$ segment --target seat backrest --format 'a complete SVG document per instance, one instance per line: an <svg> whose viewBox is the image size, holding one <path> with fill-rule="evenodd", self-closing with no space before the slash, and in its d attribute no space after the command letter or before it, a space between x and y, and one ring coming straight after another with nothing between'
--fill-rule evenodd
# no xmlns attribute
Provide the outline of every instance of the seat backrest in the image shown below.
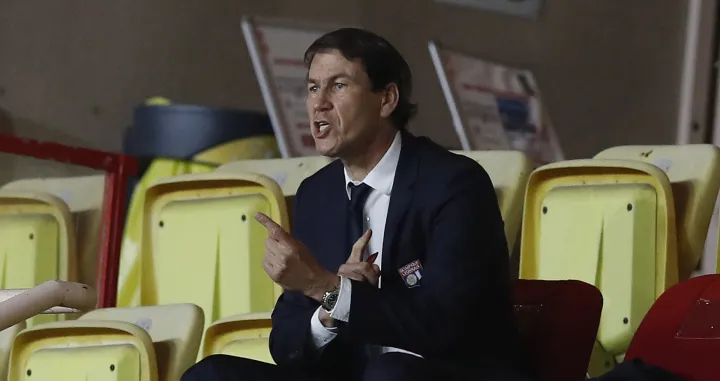
<svg viewBox="0 0 720 381"><path fill-rule="evenodd" d="M626 360L638 358L649 364L661 367L680 376L689 381L712 381L717 380L720 369L716 354L720 352L720 275L713 274L691 278L679 283L665 292L655 303L638 329L625 356Z"/></svg>
<svg viewBox="0 0 720 381"><path fill-rule="evenodd" d="M30 288L49 280L57 279L74 281L76 277L76 258L74 224L68 207L62 200L46 192L0 190L0 289ZM34 317L27 322L29 326L44 322L56 320L59 316L46 315Z"/></svg>
<svg viewBox="0 0 720 381"><path fill-rule="evenodd" d="M612 159L637 160L652 164L660 168L667 174L672 186L676 214L677 247L678 253L679 279L687 279L697 267L702 256L709 226L720 187L720 148L710 144L694 144L692 145L674 145L622 146L607 149L594 156L599 159Z"/></svg>
<svg viewBox="0 0 720 381"><path fill-rule="evenodd" d="M17 324L0 332L0 380L7 380L7 371L9 363L9 357L13 342L17 334L26 328L26 324L24 320L23 322Z"/></svg>
<svg viewBox="0 0 720 381"><path fill-rule="evenodd" d="M269 336L272 328L271 313L251 313L228 317L215 322L206 330L204 344L202 350L202 358L215 354L223 354L251 359L273 364L273 360L269 350Z"/></svg>
<svg viewBox="0 0 720 381"><path fill-rule="evenodd" d="M108 308L91 311L82 316L79 320L121 321L134 324L144 329L152 339L156 357L159 380L179 380L183 373L195 362L203 333L204 317L202 310L194 304L171 304L173 305L149 306L129 308Z"/></svg>
<svg viewBox="0 0 720 381"><path fill-rule="evenodd" d="M2 187L2 190L44 192L51 194L65 202L72 216L75 230L74 231L77 253L77 281L89 285L96 285L99 245L105 181L105 175L95 175L91 176L85 176L58 178L21 179L9 183Z"/></svg>
<svg viewBox="0 0 720 381"><path fill-rule="evenodd" d="M8 381L17 381L37 379L44 380L130 379L141 381L159 381L156 359L153 343L147 332L134 324L120 321L74 320L47 323L26 329L18 334L12 346L8 371Z"/></svg>
<svg viewBox="0 0 720 381"><path fill-rule="evenodd" d="M522 342L528 355L535 380L542 381L575 381L584 379L598 328L603 304L602 294L595 286L579 281L556 281L524 280L516 280L514 291L515 314Z"/></svg>
<svg viewBox="0 0 720 381"><path fill-rule="evenodd" d="M308 156L295 158L279 159L247 160L230 162L219 167L215 172L232 174L235 173L254 173L263 175L271 178L281 187L286 203L291 224L293 220L293 216L295 196L300 185L305 179L313 174L334 160L323 156Z"/></svg>
<svg viewBox="0 0 720 381"><path fill-rule="evenodd" d="M193 303L202 308L206 320L205 327L217 319L237 314L272 310L276 300L282 291L263 271L262 261L267 233L264 227L255 221L254 214L263 212L287 230L289 224L284 198L277 184L271 178L251 173L225 174L212 172L177 176L161 180L149 186L145 195L142 242L137 265L128 275L118 299L119 307L160 305L179 303ZM124 293L140 295L136 301ZM177 274L188 274L184 278Z"/></svg>
<svg viewBox="0 0 720 381"><path fill-rule="evenodd" d="M599 288L607 300L613 300L604 309L597 338L602 347L613 355L624 353L636 328L655 299L669 286L677 282L677 272L672 192L666 175L655 166L637 161L611 160L574 160L550 164L539 168L531 174L526 194L523 227L520 273L520 278L553 280L576 279L592 284Z"/></svg>
<svg viewBox="0 0 720 381"><path fill-rule="evenodd" d="M524 194L528 178L532 170L531 162L523 152L519 151L456 151L454 152L468 157L478 162L486 171L490 177L494 186L505 225L506 238L511 253L520 229L522 215Z"/></svg>
<svg viewBox="0 0 720 381"><path fill-rule="evenodd" d="M136 286L137 277L133 277L137 272L140 266L140 251L143 227L142 223L146 192L149 185L159 180L184 174L212 172L218 165L161 158L153 161L138 182L133 191L125 220L118 273L117 290L117 306L134 306L139 305L140 295L140 288Z"/></svg>
<svg viewBox="0 0 720 381"><path fill-rule="evenodd" d="M310 176L334 160L323 156L312 156L310 157L303 157L283 159L248 160L234 161L221 166L215 171L221 173L237 173L248 172L260 174L271 178L280 185L284 195L287 197L295 196L297 190L304 179Z"/></svg>

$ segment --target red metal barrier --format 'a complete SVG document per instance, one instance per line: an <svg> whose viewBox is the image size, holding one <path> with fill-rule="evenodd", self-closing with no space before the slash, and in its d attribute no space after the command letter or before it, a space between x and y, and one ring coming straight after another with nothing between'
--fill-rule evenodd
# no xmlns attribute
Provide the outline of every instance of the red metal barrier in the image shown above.
<svg viewBox="0 0 720 381"><path fill-rule="evenodd" d="M128 177L136 174L138 170L138 164L135 157L84 148L66 146L58 143L46 142L0 134L0 152L36 158L92 168L106 172L103 203L101 237L98 256L99 260L97 281L98 307L113 307L116 303L118 272L124 224L126 194Z"/></svg>

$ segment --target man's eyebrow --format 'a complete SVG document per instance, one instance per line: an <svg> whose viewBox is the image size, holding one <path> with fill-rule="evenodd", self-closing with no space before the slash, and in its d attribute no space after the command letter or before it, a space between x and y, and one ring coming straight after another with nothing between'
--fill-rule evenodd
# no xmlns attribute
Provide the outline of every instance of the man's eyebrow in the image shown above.
<svg viewBox="0 0 720 381"><path fill-rule="evenodd" d="M350 79L350 76L344 73L339 73L329 77L328 81L332 82L340 78L349 79ZM309 73L307 76L306 74L306 83L311 83L315 84L321 81L317 79L309 77Z"/></svg>

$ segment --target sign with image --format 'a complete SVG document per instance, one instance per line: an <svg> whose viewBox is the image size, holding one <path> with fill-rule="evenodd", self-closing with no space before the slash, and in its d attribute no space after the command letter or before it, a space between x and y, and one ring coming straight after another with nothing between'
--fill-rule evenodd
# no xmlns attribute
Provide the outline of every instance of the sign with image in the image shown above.
<svg viewBox="0 0 720 381"><path fill-rule="evenodd" d="M537 17L542 4L541 0L436 0L437 3L441 3L462 6L512 15L514 16L531 17Z"/></svg>
<svg viewBox="0 0 720 381"><path fill-rule="evenodd" d="M317 155L311 133L306 106L306 81L307 69L303 61L303 56L306 49L328 29L322 27L306 26L288 22L263 21L245 17L243 21L243 30L254 68L269 115L272 122L279 149L283 158Z"/></svg>
<svg viewBox="0 0 720 381"><path fill-rule="evenodd" d="M517 150L525 152L537 166L564 159L554 130L542 103L533 74L528 70L513 68L500 64L441 48L435 42L429 42L429 50L453 119L453 124L460 139L463 150Z"/></svg>

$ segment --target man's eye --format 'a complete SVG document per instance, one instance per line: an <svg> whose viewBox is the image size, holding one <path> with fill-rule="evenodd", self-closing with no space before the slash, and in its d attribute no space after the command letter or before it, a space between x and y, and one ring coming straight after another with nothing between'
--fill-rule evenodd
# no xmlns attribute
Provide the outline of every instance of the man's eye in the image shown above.
<svg viewBox="0 0 720 381"><path fill-rule="evenodd" d="M345 84L341 83L335 83L335 88L339 89L343 89L347 86Z"/></svg>
<svg viewBox="0 0 720 381"><path fill-rule="evenodd" d="M317 92L318 88L317 86L310 86L308 89L309 92L313 93Z"/></svg>

